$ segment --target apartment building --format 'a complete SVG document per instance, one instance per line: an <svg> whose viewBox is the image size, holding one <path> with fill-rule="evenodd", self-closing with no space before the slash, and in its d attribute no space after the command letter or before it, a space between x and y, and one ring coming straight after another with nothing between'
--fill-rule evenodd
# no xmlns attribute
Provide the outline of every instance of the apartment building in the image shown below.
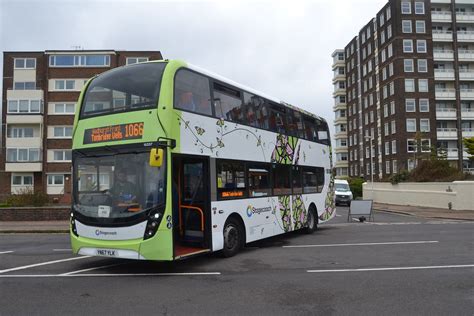
<svg viewBox="0 0 474 316"><path fill-rule="evenodd" d="M344 48L347 131L348 172L350 176L362 176L369 178L372 170L375 179L386 178L403 169L412 170L420 158L429 156L434 150L448 159L451 164L465 171L474 172L474 166L463 146L462 137L474 137L474 1L468 0L390 0L359 32Z"/></svg>
<svg viewBox="0 0 474 316"><path fill-rule="evenodd" d="M334 167L336 171L336 177L339 178L348 176L348 158L347 135L347 115L346 94L345 59L344 50L339 49L334 51L332 55L333 61L332 67L333 71L333 80L334 90L333 94L334 102L333 110L335 114L335 118L334 122L335 128L334 143L335 163Z"/></svg>
<svg viewBox="0 0 474 316"><path fill-rule="evenodd" d="M74 50L59 51L25 52L4 52L3 79L2 138L0 156L0 197L29 190L41 191L62 202L69 202L71 189L71 165L72 129L77 100L81 90L88 79L111 68L144 61L163 59L160 51Z"/></svg>

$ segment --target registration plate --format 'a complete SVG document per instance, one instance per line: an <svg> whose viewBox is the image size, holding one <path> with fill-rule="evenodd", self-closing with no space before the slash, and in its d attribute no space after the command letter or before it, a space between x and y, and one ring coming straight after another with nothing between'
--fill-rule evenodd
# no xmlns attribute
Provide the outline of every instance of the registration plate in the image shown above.
<svg viewBox="0 0 474 316"><path fill-rule="evenodd" d="M116 250L108 249L97 249L96 252L98 256L104 256L113 257L117 257L117 255L118 255Z"/></svg>

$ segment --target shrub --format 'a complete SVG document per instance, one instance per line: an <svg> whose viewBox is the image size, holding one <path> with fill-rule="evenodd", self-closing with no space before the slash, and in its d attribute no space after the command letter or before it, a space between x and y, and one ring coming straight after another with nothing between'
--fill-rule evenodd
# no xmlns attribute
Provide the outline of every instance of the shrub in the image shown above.
<svg viewBox="0 0 474 316"><path fill-rule="evenodd" d="M406 170L401 170L400 172L392 175L389 179L392 184L398 184L399 182L403 182L408 180L409 178L409 172Z"/></svg>
<svg viewBox="0 0 474 316"><path fill-rule="evenodd" d="M351 190L353 195L353 199L355 199L359 197L362 197L362 184L366 181L362 178L357 177L355 178L349 178L347 179Z"/></svg>
<svg viewBox="0 0 474 316"><path fill-rule="evenodd" d="M456 168L450 166L447 160L435 159L431 160L423 160L419 161L417 167L410 172L409 176L409 180L416 182L448 182L458 180L463 180L466 176Z"/></svg>
<svg viewBox="0 0 474 316"><path fill-rule="evenodd" d="M36 192L32 189L21 189L18 194L14 194L7 198L6 203L7 205L15 207L28 206L41 206L45 205L48 201L48 196L41 192L36 191Z"/></svg>

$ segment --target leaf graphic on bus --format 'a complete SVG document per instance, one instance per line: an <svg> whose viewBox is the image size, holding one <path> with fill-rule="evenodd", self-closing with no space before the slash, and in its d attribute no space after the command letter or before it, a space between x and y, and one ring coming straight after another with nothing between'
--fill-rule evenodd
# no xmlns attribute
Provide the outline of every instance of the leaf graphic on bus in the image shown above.
<svg viewBox="0 0 474 316"><path fill-rule="evenodd" d="M257 141L257 146L260 146L262 143L260 134Z"/></svg>
<svg viewBox="0 0 474 316"><path fill-rule="evenodd" d="M224 126L224 122L225 123L223 119L219 119L216 123L216 125L221 126L221 127Z"/></svg>
<svg viewBox="0 0 474 316"><path fill-rule="evenodd" d="M282 221L284 231L287 232L291 230L291 216L290 201L290 197L288 196L279 196L278 198L279 204L280 214Z"/></svg>
<svg viewBox="0 0 474 316"><path fill-rule="evenodd" d="M293 196L292 205L293 216L294 230L298 229L303 228L305 224L307 219L306 220L307 213L301 195L295 195L297 196Z"/></svg>
<svg viewBox="0 0 474 316"><path fill-rule="evenodd" d="M217 142L217 146L221 148L224 147L225 147L225 146L221 139L220 139L216 137Z"/></svg>
<svg viewBox="0 0 474 316"><path fill-rule="evenodd" d="M298 139L294 137L278 134L276 142L275 147L272 153L271 160L273 162L285 164L292 164L294 156L296 146Z"/></svg>
<svg viewBox="0 0 474 316"><path fill-rule="evenodd" d="M205 129L201 128L202 127L195 126L196 132L197 130L198 135L203 135L205 133Z"/></svg>

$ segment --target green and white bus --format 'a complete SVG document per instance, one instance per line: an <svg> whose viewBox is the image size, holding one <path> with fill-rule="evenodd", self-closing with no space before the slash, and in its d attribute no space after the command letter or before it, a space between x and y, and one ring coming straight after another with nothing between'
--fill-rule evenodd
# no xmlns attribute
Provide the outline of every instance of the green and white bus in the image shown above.
<svg viewBox="0 0 474 316"><path fill-rule="evenodd" d="M73 202L71 216L71 241L74 254L135 259L170 261L208 252L221 251L225 257L234 255L247 243L295 230L314 231L317 225L334 217L334 181L331 171L332 163L328 123L320 117L179 60L164 60L131 65L110 70L89 80L79 98L73 133Z"/></svg>

